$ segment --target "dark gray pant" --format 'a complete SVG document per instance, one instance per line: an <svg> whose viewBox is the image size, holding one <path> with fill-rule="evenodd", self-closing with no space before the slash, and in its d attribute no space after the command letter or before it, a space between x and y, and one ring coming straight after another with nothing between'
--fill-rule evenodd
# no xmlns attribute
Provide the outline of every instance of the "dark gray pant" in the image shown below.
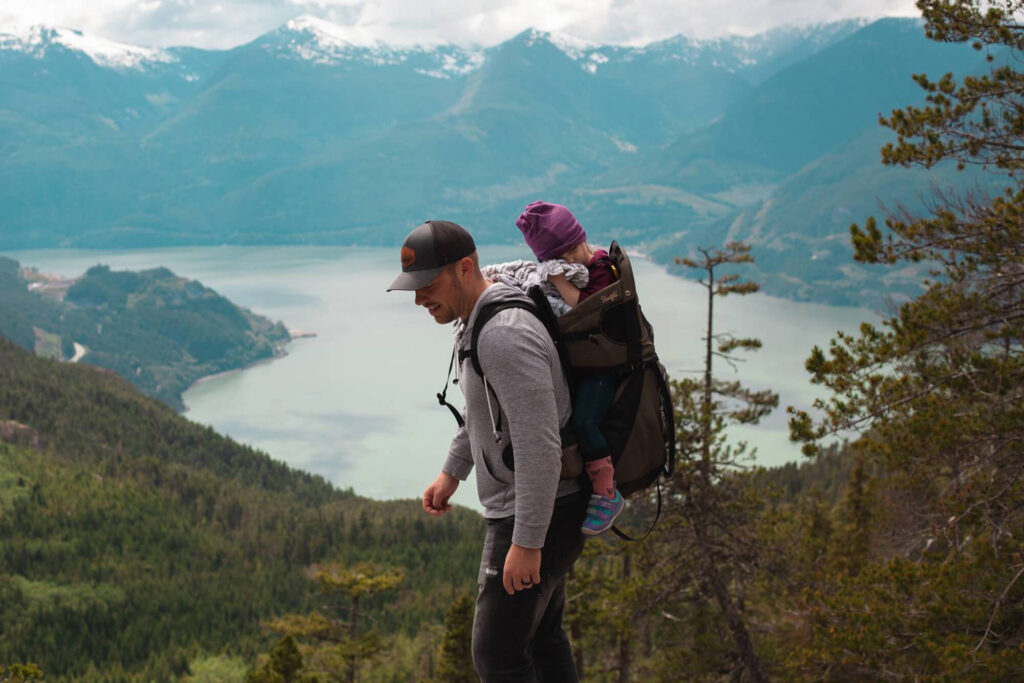
<svg viewBox="0 0 1024 683"><path fill-rule="evenodd" d="M557 500L542 552L540 584L508 596L503 587L504 560L511 545L514 517L488 521L478 580L480 588L477 601L472 640L474 666L484 683L545 682L578 682L570 644L562 627L567 573L582 552L584 537L580 530L585 515L587 496L580 492Z"/></svg>

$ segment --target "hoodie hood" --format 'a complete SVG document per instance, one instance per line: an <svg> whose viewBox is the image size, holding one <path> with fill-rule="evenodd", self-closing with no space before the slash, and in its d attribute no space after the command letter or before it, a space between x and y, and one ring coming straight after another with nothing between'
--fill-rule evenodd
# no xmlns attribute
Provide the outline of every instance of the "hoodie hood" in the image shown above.
<svg viewBox="0 0 1024 683"><path fill-rule="evenodd" d="M454 331L457 341L457 346L461 348L462 336L471 329L477 319L482 308L491 303L498 303L515 300L519 301L530 302L529 297L520 290L499 282L495 282L486 288L478 299L467 320L458 319L454 324Z"/></svg>

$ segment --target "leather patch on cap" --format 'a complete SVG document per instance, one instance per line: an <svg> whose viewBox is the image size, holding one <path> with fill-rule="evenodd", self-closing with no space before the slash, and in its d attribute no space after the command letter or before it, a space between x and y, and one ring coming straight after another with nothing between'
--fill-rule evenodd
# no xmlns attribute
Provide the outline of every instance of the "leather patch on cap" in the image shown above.
<svg viewBox="0 0 1024 683"><path fill-rule="evenodd" d="M407 268L415 263L416 259L415 251L409 247L403 246L401 250L401 263L403 268Z"/></svg>

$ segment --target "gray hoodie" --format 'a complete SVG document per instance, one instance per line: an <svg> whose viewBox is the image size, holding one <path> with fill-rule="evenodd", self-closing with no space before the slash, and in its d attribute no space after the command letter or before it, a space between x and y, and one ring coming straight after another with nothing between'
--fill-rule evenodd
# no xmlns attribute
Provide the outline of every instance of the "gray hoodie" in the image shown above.
<svg viewBox="0 0 1024 683"><path fill-rule="evenodd" d="M458 384L467 402L464 411L466 425L456 432L442 470L463 481L475 466L478 493L486 518L516 517L512 542L527 548L542 548L556 498L580 490L577 480L560 480L561 460L560 427L568 422L571 412L570 395L558 355L544 325L529 311L509 308L496 314L480 332L477 353L484 376L478 376L469 357L459 363ZM469 350L472 328L483 305L512 299L530 301L522 292L497 282L483 292L465 324L456 323L456 350ZM502 461L502 452L510 441L514 444L514 471L509 470Z"/></svg>

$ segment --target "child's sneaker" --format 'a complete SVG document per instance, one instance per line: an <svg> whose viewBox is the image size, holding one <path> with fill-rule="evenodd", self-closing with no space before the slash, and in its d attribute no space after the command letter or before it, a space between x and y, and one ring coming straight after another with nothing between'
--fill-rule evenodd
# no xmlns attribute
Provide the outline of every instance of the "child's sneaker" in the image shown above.
<svg viewBox="0 0 1024 683"><path fill-rule="evenodd" d="M586 516L581 528L582 533L586 535L597 535L610 528L625 506L625 500L617 488L611 498L596 493L591 495Z"/></svg>

